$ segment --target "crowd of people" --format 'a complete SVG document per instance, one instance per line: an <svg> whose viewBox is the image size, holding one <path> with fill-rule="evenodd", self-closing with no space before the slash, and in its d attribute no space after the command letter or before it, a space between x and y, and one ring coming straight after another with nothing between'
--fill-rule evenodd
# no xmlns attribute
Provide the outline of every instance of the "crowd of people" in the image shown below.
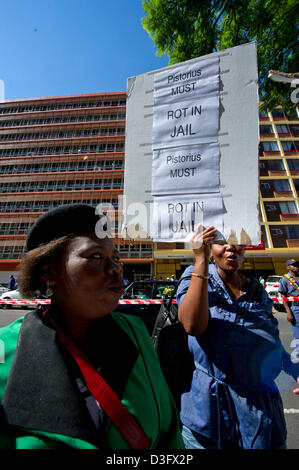
<svg viewBox="0 0 299 470"><path fill-rule="evenodd" d="M24 298L30 297L37 289L51 297L50 305L41 305L35 310L0 330L0 340L5 343L5 361L0 364L0 449L51 449L55 448L106 449L280 449L286 447L286 430L282 402L275 380L282 369L298 381L299 367L284 350L279 337L278 323L272 312L272 303L258 279L240 273L245 247L217 241L215 227L198 227L191 241L196 263L186 269L177 291L178 317L188 336L188 343L193 362L193 371L187 379L182 392L180 416L164 378L148 332L140 319L113 312L124 290L120 256L109 236L96 236L95 227L100 218L91 206L83 204L69 204L47 211L33 224L26 241L27 252L21 264L18 286ZM296 270L292 271L289 284L281 283L281 292L290 295L291 288L296 289ZM292 306L287 313L297 331L297 307ZM299 396L299 387L293 391Z"/></svg>

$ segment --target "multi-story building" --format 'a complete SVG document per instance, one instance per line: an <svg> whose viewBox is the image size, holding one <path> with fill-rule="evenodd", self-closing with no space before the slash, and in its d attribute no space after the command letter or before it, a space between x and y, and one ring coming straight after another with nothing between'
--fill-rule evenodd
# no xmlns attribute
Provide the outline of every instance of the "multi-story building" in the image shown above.
<svg viewBox="0 0 299 470"><path fill-rule="evenodd" d="M299 126L298 111L293 115L288 116L281 109L277 108L270 113L260 112L260 137L259 160L260 182L260 208L261 244L257 247L247 247L243 269L254 271L256 275L283 274L286 270L285 261L290 258L295 258L299 260ZM155 247L154 255L155 261L155 273L159 276L167 277L175 273L178 278L186 264L193 263L191 250L184 249L184 244L175 244L157 243Z"/></svg>
<svg viewBox="0 0 299 470"><path fill-rule="evenodd" d="M6 283L11 273L17 273L19 261L22 259L27 231L36 218L42 213L58 205L73 202L84 202L96 207L99 203L108 205L109 214L115 221L115 241L120 252L127 276L126 269L135 279L149 277L153 264L153 244L149 242L128 242L119 238L119 216L118 198L123 191L126 97L126 92L115 92L4 101L0 103L0 282Z"/></svg>
<svg viewBox="0 0 299 470"><path fill-rule="evenodd" d="M132 279L146 279L152 276L167 278L174 274L178 277L186 265L192 262L192 251L185 248L184 244L153 243L149 240L137 241L125 241L119 234L121 209L118 198L123 194L126 92L115 92L27 99L0 102L0 283L6 283L11 273L17 273L19 263L24 253L26 234L30 226L40 214L60 204L72 202L84 202L94 206L107 204L109 214L115 221L115 240L124 263L125 277ZM261 246L247 248L243 268L265 276L273 273L282 274L285 270L285 260L291 257L299 258L299 125L298 112L289 117L278 108L271 113L260 113L260 147L259 151L260 189Z"/></svg>

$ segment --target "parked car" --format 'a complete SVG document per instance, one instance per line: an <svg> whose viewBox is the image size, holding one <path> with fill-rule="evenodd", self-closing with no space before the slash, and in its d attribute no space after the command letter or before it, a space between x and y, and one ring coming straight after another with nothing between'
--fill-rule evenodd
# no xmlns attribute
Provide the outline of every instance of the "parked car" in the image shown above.
<svg viewBox="0 0 299 470"><path fill-rule="evenodd" d="M8 288L3 286L3 285L0 284L0 294L2 294L8 291L9 289Z"/></svg>
<svg viewBox="0 0 299 470"><path fill-rule="evenodd" d="M12 300L21 299L22 297L19 291L17 290L8 290L2 294L1 295L1 300ZM3 308L10 308L13 306L2 304L0 304L0 307ZM14 306L15 308L15 305Z"/></svg>
<svg viewBox="0 0 299 470"><path fill-rule="evenodd" d="M175 286L178 281L134 281L126 288L121 300L140 300L169 298ZM151 334L157 316L160 308L160 304L119 304L115 310L115 311L140 317L144 322L150 334Z"/></svg>
<svg viewBox="0 0 299 470"><path fill-rule="evenodd" d="M22 299L22 296L19 290L11 290L7 289L7 291L2 294L1 293L0 299L3 300L13 300ZM23 305L18 305L0 304L0 308L5 308L3 309L12 308L21 308L23 309L28 308L33 309L32 305L27 305L29 306ZM36 294L34 298L48 298L45 296L41 296L39 290L34 293Z"/></svg>
<svg viewBox="0 0 299 470"><path fill-rule="evenodd" d="M270 298L280 298L282 297L280 293L278 291L280 280L281 280L283 276L279 275L270 275L266 280L266 286L265 288L267 293ZM284 312L285 310L283 304L278 302L274 301L274 308L278 311L280 311Z"/></svg>

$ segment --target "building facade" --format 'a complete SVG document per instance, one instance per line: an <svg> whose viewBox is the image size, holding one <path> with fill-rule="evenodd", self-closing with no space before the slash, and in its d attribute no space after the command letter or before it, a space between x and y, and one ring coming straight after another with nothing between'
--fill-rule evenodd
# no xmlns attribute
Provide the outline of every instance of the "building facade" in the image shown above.
<svg viewBox="0 0 299 470"><path fill-rule="evenodd" d="M7 283L10 275L18 272L18 265L23 256L27 230L39 215L57 205L73 202L83 202L95 206L107 207L107 213L112 221L114 230L114 238L124 264L124 276L130 280L148 279L154 276L158 279L180 275L186 266L192 262L192 251L177 243L153 243L149 240L133 241L123 240L120 233L121 221L120 199L123 193L126 99L126 92L114 92L5 101L0 104L0 283ZM259 155L261 244L257 247L247 247L243 269L252 271L257 275L282 274L285 270L285 260L293 257L299 259L299 128L298 111L289 117L278 108L271 113L260 113L260 140Z"/></svg>
<svg viewBox="0 0 299 470"><path fill-rule="evenodd" d="M57 205L75 202L89 203L95 207L99 204L107 205L107 213L113 223L115 242L119 250L126 271L136 279L148 277L152 274L153 262L153 245L150 241L129 243L123 240L119 235L120 224L119 199L123 192L126 92L116 92L52 97L5 101L0 104L0 283L7 283L11 273L17 274L19 261L23 258L26 232L39 215Z"/></svg>

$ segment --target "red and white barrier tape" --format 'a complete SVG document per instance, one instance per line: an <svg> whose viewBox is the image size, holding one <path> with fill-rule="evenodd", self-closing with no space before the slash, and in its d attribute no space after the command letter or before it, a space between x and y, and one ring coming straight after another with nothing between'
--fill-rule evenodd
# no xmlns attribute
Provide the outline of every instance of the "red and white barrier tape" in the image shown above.
<svg viewBox="0 0 299 470"><path fill-rule="evenodd" d="M299 298L298 296L296 297L278 297L280 298L274 297L270 297L273 302L276 303L276 302L279 303L283 303L283 301L287 301L290 302L292 301L299 302Z"/></svg>
<svg viewBox="0 0 299 470"><path fill-rule="evenodd" d="M11 305L33 305L46 304L50 304L50 300L33 299L31 300L17 299L13 300L9 299L1 299L0 301L0 305L4 304Z"/></svg>
<svg viewBox="0 0 299 470"><path fill-rule="evenodd" d="M0 305L25 305L23 306L48 305L51 301L48 299L31 299L27 300L23 299L17 299L13 300L9 299L0 299ZM125 300L121 299L118 303L120 305L126 304L135 305L144 305L157 304L161 304L162 299L143 299ZM275 302L281 303L284 301L294 301L299 302L299 296L297 297L279 297L281 298L273 297L270 298ZM176 304L176 300L173 300L172 303Z"/></svg>
<svg viewBox="0 0 299 470"><path fill-rule="evenodd" d="M18 299L13 300L7 299L0 299L0 305L2 304L17 305L25 305L23 306L32 305L46 305L50 304L51 301L48 299L34 299L30 300ZM124 300L122 299L118 301L120 305L125 304L133 304L137 305L141 304L145 305L154 304L161 304L162 300L163 299L144 299ZM175 299L172 303L176 303Z"/></svg>

